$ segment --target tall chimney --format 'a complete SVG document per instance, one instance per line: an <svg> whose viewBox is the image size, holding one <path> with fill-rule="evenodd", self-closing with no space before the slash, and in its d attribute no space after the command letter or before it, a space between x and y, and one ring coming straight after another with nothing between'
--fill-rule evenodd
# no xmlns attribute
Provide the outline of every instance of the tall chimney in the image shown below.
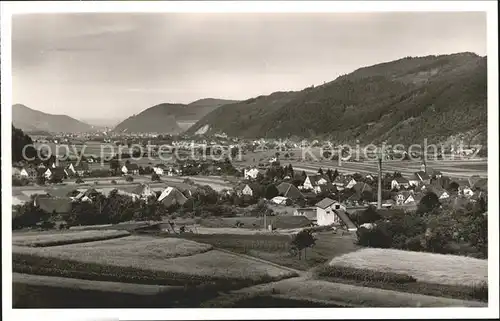
<svg viewBox="0 0 500 321"><path fill-rule="evenodd" d="M382 208L382 157L379 157L378 162L378 187L377 204L377 208L380 209Z"/></svg>

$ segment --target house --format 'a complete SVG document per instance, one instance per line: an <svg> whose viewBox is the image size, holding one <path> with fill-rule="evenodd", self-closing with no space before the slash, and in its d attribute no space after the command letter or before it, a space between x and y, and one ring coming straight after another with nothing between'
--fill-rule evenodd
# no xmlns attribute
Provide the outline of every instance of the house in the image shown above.
<svg viewBox="0 0 500 321"><path fill-rule="evenodd" d="M63 179L68 177L64 168L60 167L52 168L53 167L49 168L45 169L47 170L43 170L43 177L44 175L46 179L53 179L58 178Z"/></svg>
<svg viewBox="0 0 500 321"><path fill-rule="evenodd" d="M292 202L291 201L289 198L282 196L277 196L271 199L272 204L273 203L279 205L291 205Z"/></svg>
<svg viewBox="0 0 500 321"><path fill-rule="evenodd" d="M373 175L369 174L365 176L365 179L369 181L373 181L371 182L375 181L375 177Z"/></svg>
<svg viewBox="0 0 500 321"><path fill-rule="evenodd" d="M408 179L409 187L418 187L422 182L422 181L415 173Z"/></svg>
<svg viewBox="0 0 500 321"><path fill-rule="evenodd" d="M83 176L89 173L89 166L87 162L80 162L80 163L75 166L74 165L74 170L77 175L79 176Z"/></svg>
<svg viewBox="0 0 500 321"><path fill-rule="evenodd" d="M344 186L344 180L342 176L340 175L339 175L333 180L332 184L338 187L339 189L339 187L343 188Z"/></svg>
<svg viewBox="0 0 500 321"><path fill-rule="evenodd" d="M482 191L477 191L470 197L470 201L473 202L478 202L481 198L487 202L487 193Z"/></svg>
<svg viewBox="0 0 500 321"><path fill-rule="evenodd" d="M33 168L29 168L30 167L26 168L22 168L20 172L20 176L26 178L32 179L37 177L37 170Z"/></svg>
<svg viewBox="0 0 500 321"><path fill-rule="evenodd" d="M315 205L317 213L317 219L318 225L330 225L336 223L340 223L340 219L333 210L340 210L344 211L347 209L343 205L329 198L325 198L319 202Z"/></svg>
<svg viewBox="0 0 500 321"><path fill-rule="evenodd" d="M396 205L406 205L415 204L415 197L413 191L403 191L396 193L396 194L394 198Z"/></svg>
<svg viewBox="0 0 500 321"><path fill-rule="evenodd" d="M147 199L147 198L152 196L156 196L155 192L152 190L148 184L141 183L129 191L129 193L137 198Z"/></svg>
<svg viewBox="0 0 500 321"><path fill-rule="evenodd" d="M304 197L297 187L290 183L284 182L277 186L278 192L279 190L279 195L295 200L299 199L304 198Z"/></svg>
<svg viewBox="0 0 500 321"><path fill-rule="evenodd" d="M430 177L427 173L423 171L419 171L419 172L414 173L416 180L417 180L421 183L418 184L430 184Z"/></svg>
<svg viewBox="0 0 500 321"><path fill-rule="evenodd" d="M252 186L249 184L245 184L241 190L239 194L242 195L253 196L254 194L257 190L256 186Z"/></svg>
<svg viewBox="0 0 500 321"><path fill-rule="evenodd" d="M409 188L410 186L408 179L407 179L403 177L395 177L391 182L391 189Z"/></svg>
<svg viewBox="0 0 500 321"><path fill-rule="evenodd" d="M355 231L357 228L349 218L349 217L344 206L333 200L328 198L326 198L316 204L316 210L317 224L321 226L322 225L330 225L334 224L345 225L349 231Z"/></svg>
<svg viewBox="0 0 500 321"><path fill-rule="evenodd" d="M158 198L158 202L161 202L168 207L178 204L178 205L182 205L186 203L188 199L187 198L184 194L177 189L169 186L164 189Z"/></svg>
<svg viewBox="0 0 500 321"><path fill-rule="evenodd" d="M99 193L96 189L92 188L90 188L86 190L81 192L72 198L75 201L88 202L92 202L99 194Z"/></svg>
<svg viewBox="0 0 500 321"><path fill-rule="evenodd" d="M159 164L153 167L153 171L158 175L160 176L164 175L166 170L166 166L163 164ZM172 176L171 174L170 176Z"/></svg>
<svg viewBox="0 0 500 321"><path fill-rule="evenodd" d="M345 182L344 184L345 188L350 189L354 187L357 183L357 181L353 178L348 178Z"/></svg>
<svg viewBox="0 0 500 321"><path fill-rule="evenodd" d="M259 174L264 175L265 175L265 171L261 169L258 169L254 167L255 168L245 169L244 172L244 178L247 179L255 179L257 178Z"/></svg>
<svg viewBox="0 0 500 321"><path fill-rule="evenodd" d="M293 214L295 216L304 216L310 220L314 222L317 220L317 212L315 207L309 207L305 208L296 208Z"/></svg>
<svg viewBox="0 0 500 321"><path fill-rule="evenodd" d="M321 191L321 185L325 185L329 183L331 183L329 179L326 175L316 174L318 175L308 175L304 181L303 186L302 184L302 189L308 190L312 190L316 193L320 193Z"/></svg>
<svg viewBox="0 0 500 321"><path fill-rule="evenodd" d="M467 185L463 186L459 186L458 193L460 195L462 195L466 197L472 197L474 195L474 191Z"/></svg>
<svg viewBox="0 0 500 321"><path fill-rule="evenodd" d="M19 177L21 176L21 168L17 167L14 167L13 165L12 170L12 176Z"/></svg>
<svg viewBox="0 0 500 321"><path fill-rule="evenodd" d="M437 195L440 200L444 199L448 199L450 197L449 192L447 192L444 188L437 186L433 186L429 187L429 190L433 192L433 193Z"/></svg>
<svg viewBox="0 0 500 321"><path fill-rule="evenodd" d="M138 175L139 173L139 166L136 164L129 163L122 166L121 170L124 175Z"/></svg>
<svg viewBox="0 0 500 321"><path fill-rule="evenodd" d="M53 214L65 214L71 212L72 206L72 201L69 197L61 198L45 197L39 196L34 199L33 204L48 213Z"/></svg>
<svg viewBox="0 0 500 321"><path fill-rule="evenodd" d="M358 195L360 195L364 192L368 192L372 193L373 191L372 187L368 184L363 182L358 182L352 187L353 191L354 189Z"/></svg>

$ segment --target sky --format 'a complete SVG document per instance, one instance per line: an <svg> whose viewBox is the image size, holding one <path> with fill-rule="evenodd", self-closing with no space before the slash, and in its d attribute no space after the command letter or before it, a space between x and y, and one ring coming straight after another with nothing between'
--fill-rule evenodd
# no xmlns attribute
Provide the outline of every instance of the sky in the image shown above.
<svg viewBox="0 0 500 321"><path fill-rule="evenodd" d="M437 13L409 12L405 13L181 13L106 13L14 15L12 23L12 55L13 101L44 112L54 114L65 114L78 119L124 119L159 103L187 103L203 98L221 98L242 100L279 91L297 90L331 81L358 68L411 56L447 54L467 51L486 56L486 13L476 12Z"/></svg>

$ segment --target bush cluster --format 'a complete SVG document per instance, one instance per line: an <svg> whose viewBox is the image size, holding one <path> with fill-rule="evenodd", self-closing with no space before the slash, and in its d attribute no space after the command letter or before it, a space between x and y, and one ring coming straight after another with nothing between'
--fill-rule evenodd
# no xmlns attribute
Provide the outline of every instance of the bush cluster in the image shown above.
<svg viewBox="0 0 500 321"><path fill-rule="evenodd" d="M385 283L399 283L397 284L416 282L417 280L413 277L409 275L405 274L401 274L392 272L383 272L374 270L353 268L354 267L337 266L325 266L318 270L318 275L324 277L329 277L349 279L360 281L382 282Z"/></svg>

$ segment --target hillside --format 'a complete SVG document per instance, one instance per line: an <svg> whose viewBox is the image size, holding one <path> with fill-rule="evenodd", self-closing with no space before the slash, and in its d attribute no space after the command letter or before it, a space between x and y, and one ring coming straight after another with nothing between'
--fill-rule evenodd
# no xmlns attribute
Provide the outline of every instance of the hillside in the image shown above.
<svg viewBox="0 0 500 321"><path fill-rule="evenodd" d="M41 131L56 133L61 132L73 133L80 132L88 132L97 130L97 128L95 127L65 115L56 115L44 113L30 108L21 104L16 104L12 106L12 121L14 126L28 132Z"/></svg>
<svg viewBox="0 0 500 321"><path fill-rule="evenodd" d="M128 132L157 132L173 134L179 133L212 111L225 104L235 102L230 100L214 99L209 98L198 100L189 104L173 104L165 103L153 106L136 115L130 117L117 125L114 130L120 132L125 130Z"/></svg>
<svg viewBox="0 0 500 321"><path fill-rule="evenodd" d="M473 136L478 133L485 142L487 103L486 57L480 57L470 52L450 55L432 56L416 58L408 57L395 61L362 68L320 86L307 88L299 92L279 92L223 106L207 115L188 130L187 134L193 134L201 128L208 128L208 134L223 132L229 135L249 138L266 137L286 137L295 136L307 138L314 137L329 139L338 142L353 142L358 138L362 143L379 142L386 140L390 143L421 143L424 138L433 143L447 139L451 135L462 134Z"/></svg>
<svg viewBox="0 0 500 321"><path fill-rule="evenodd" d="M25 156L29 159L36 157L36 151L33 145L32 139L21 130L12 126L12 162L16 162L24 160L26 159L22 156ZM23 155L23 150L26 145L29 146L24 150L25 155Z"/></svg>

